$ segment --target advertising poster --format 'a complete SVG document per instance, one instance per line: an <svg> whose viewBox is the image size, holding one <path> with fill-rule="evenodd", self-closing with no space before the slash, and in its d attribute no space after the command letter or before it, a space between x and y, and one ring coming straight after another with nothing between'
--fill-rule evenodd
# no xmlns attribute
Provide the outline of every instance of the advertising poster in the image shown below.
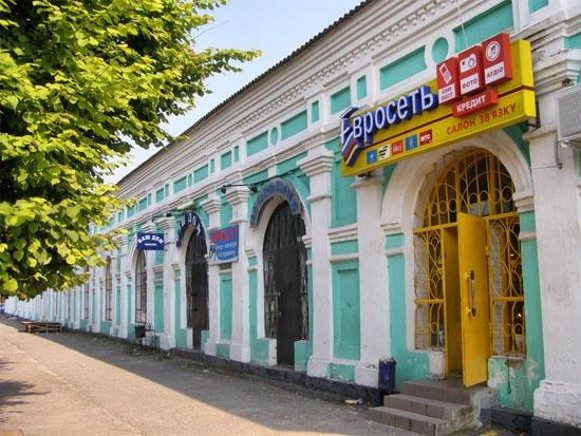
<svg viewBox="0 0 581 436"><path fill-rule="evenodd" d="M208 264L212 265L215 264L229 263L238 261L239 235L239 226L237 225L210 230L210 236L208 256Z"/></svg>

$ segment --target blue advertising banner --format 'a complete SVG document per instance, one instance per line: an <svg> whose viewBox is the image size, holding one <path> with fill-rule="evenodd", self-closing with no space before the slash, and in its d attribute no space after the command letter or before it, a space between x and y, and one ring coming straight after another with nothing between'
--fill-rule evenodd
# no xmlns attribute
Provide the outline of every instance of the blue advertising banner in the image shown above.
<svg viewBox="0 0 581 436"><path fill-rule="evenodd" d="M235 225L222 228L210 230L210 237L208 259L208 264L217 264L234 262L238 261L239 235L239 225Z"/></svg>
<svg viewBox="0 0 581 436"><path fill-rule="evenodd" d="M164 250L164 233L153 233L137 232L137 248L141 250Z"/></svg>

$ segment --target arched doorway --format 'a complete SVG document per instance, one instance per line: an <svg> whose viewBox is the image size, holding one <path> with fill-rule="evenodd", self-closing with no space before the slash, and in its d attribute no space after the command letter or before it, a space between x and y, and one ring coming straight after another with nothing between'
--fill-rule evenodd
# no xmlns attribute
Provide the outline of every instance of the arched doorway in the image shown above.
<svg viewBox="0 0 581 436"><path fill-rule="evenodd" d="M442 164L425 178L422 197L427 201L418 207L421 227L414 229L415 275L415 344L418 349L440 350L445 353L446 375L461 375L464 385L469 386L486 381L488 377L487 365L490 355L525 355L524 301L521 253L519 239L519 218L513 201L514 185L506 168L493 154L481 149L468 149L446 155Z"/></svg>
<svg viewBox="0 0 581 436"><path fill-rule="evenodd" d="M306 339L308 332L308 301L306 259L306 250L301 238L305 233L305 225L300 214L292 214L289 205L286 201L279 205L272 215L266 230L263 247L264 279L265 337L277 339L277 364L294 366L294 343L299 340Z"/></svg>
<svg viewBox="0 0 581 436"><path fill-rule="evenodd" d="M135 323L147 323L147 271L146 256L145 251L139 250L136 263L135 280Z"/></svg>
<svg viewBox="0 0 581 436"><path fill-rule="evenodd" d="M200 227L196 227L189 240L187 247L185 265L186 280L187 318L187 327L192 328L193 340L193 349L201 349L201 332L208 329L208 269L206 257L207 247L204 232Z"/></svg>

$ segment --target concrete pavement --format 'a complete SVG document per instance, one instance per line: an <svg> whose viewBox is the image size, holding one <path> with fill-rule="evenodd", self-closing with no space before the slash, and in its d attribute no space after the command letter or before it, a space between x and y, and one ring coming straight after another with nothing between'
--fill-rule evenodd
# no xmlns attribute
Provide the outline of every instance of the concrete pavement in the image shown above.
<svg viewBox="0 0 581 436"><path fill-rule="evenodd" d="M26 435L262 435L289 434L404 435L413 434L368 420L365 406L349 406L338 400L322 400L317 395L300 387L206 369L187 359L175 357L168 358L158 354L127 355L123 344L108 339L75 333L51 334L32 334L22 333L17 322L4 319L0 323L0 436L5 436L13 431Z"/></svg>

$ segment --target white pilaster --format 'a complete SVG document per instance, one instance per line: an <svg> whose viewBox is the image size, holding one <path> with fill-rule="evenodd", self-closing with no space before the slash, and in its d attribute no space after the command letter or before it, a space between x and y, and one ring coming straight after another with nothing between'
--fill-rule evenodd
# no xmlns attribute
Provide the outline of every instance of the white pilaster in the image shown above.
<svg viewBox="0 0 581 436"><path fill-rule="evenodd" d="M381 212L383 177L373 177L366 179L359 178L352 186L357 191L358 226L358 243L359 263L361 328L360 335L361 339L360 362L356 367L355 380L358 384L369 386L377 386L377 364L380 358L389 356L389 335L376 333L389 331L388 306L386 285L387 281L386 274L387 269L385 257L383 253L383 234L379 225Z"/></svg>
<svg viewBox="0 0 581 436"><path fill-rule="evenodd" d="M534 410L535 416L569 425L581 427L581 349L578 335L572 333L572 326L579 325L579 311L581 307L581 295L579 291L581 280L581 234L579 210L578 174L573 149L556 149L561 152L560 162L555 153L555 131L536 137L529 137L531 153L531 163L535 195L535 218L539 265L539 275L541 292L545 367L545 377L534 395Z"/></svg>
<svg viewBox="0 0 581 436"><path fill-rule="evenodd" d="M157 221L164 233L164 254L163 277L164 301L164 333L160 336L160 347L163 349L170 349L175 347L175 337L174 320L176 316L175 311L175 296L173 284L175 279L174 276L174 270L172 264L175 248L175 217L165 217Z"/></svg>
<svg viewBox="0 0 581 436"><path fill-rule="evenodd" d="M313 353L307 364L307 375L318 377L326 377L328 365L332 358L332 340L333 324L331 275L329 259L329 252L328 231L331 220L331 176L334 160L334 154L323 146L310 151L307 157L298 162L299 167L310 177L311 194L308 199L311 206L311 223L313 295L313 307L308 309L313 310Z"/></svg>
<svg viewBox="0 0 581 436"><path fill-rule="evenodd" d="M153 324L154 320L154 279L155 273L153 268L154 266L154 257L155 253L152 251L145 251L144 254L146 259L147 283L147 303L146 322ZM156 228L155 224L150 220L143 225L141 229L142 232L154 232ZM132 287L132 291L135 292L135 291Z"/></svg>
<svg viewBox="0 0 581 436"><path fill-rule="evenodd" d="M249 323L249 285L248 272L246 267L248 263L246 251L242 249L245 245L248 219L247 206L249 195L248 188L244 187L234 187L225 194L227 202L232 206L232 216L231 225L239 225L239 240L238 261L232 263L232 335L230 353L230 358L234 360L245 362L250 362L251 357Z"/></svg>
<svg viewBox="0 0 581 436"><path fill-rule="evenodd" d="M220 324L220 310L219 277L219 265L208 265L208 294L209 316L209 336L204 348L205 353L211 355L216 355L216 346L219 340ZM211 195L208 199L204 201L201 205L209 217L209 228L216 228L220 226L220 216L221 202L220 198L215 195Z"/></svg>

